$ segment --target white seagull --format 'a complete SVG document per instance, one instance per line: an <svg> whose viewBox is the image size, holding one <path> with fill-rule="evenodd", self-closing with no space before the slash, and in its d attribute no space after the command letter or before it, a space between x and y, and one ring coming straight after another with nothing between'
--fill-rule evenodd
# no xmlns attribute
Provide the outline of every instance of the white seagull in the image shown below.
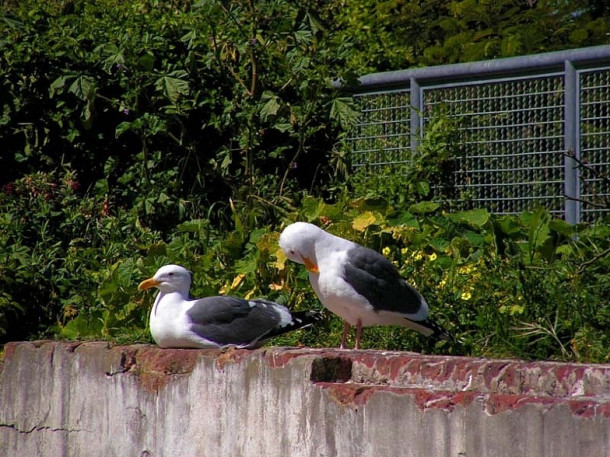
<svg viewBox="0 0 610 457"><path fill-rule="evenodd" d="M140 290L155 288L159 289L150 315L150 329L153 339L161 348L222 348L230 346L241 348L256 348L272 337L300 328L306 327L322 319L322 314L316 311L291 312L285 307L276 303L260 299L250 300L226 296L218 296L195 299L190 298L191 272L179 265L166 265L158 269L152 278L142 281L139 285Z"/></svg>
<svg viewBox="0 0 610 457"><path fill-rule="evenodd" d="M280 235L279 245L289 259L305 265L308 271L311 285L323 305L344 320L344 329L340 348L345 349L350 326L356 326L356 337L355 348L360 349L362 327L377 325L396 325L410 328L428 336L436 335L442 338L450 338L443 328L428 319L429 308L427 303L420 293L403 279L394 265L378 252L342 238L333 235L310 223L296 222L286 227Z"/></svg>

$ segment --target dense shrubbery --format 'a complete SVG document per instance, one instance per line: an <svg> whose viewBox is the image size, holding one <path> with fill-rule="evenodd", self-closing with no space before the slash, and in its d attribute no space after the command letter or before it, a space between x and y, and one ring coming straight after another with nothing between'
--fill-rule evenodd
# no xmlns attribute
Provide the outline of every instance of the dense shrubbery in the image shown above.
<svg viewBox="0 0 610 457"><path fill-rule="evenodd" d="M286 205L276 208L278 223L249 229L244 221L252 215L246 207L233 207L233 230L218 232L206 219L190 220L177 225L165 238L140 226L137 211L109 214L106 199L77 199L73 189L77 183L70 172L62 176L38 175L27 177L2 193L1 207L7 211L3 220L2 307L6 315L26 317L34 335L43 334L50 319L57 321L51 332L66 338L109 338L121 341L148 340L145 323L152 297L137 293L136 284L166 262L184 264L196 274L192 291L199 295L230 293L248 297L264 296L297 309L319 307L302 267L287 263L276 243L282 225L292 220L311 220L332 232L370 246L388 256L428 299L434 318L464 342L458 345L442 341L436 345L415 333L399 328L366 329L364 347L413 350L445 353L602 361L608 361L610 313L609 243L610 231L608 224L574 227L552 218L542 209L516 216L495 217L482 210L445 214L435 202L412 203L407 209L398 209L382 199L342 199L333 205L308 196L296 208ZM338 345L341 322L331 316L323 326L277 339L276 344Z"/></svg>
<svg viewBox="0 0 610 457"><path fill-rule="evenodd" d="M571 227L539 210L516 217L494 217L483 211L456 213L424 200L442 158L451 129L423 142L422 157L429 158L402 178L341 182L346 170L345 158L339 149L343 128L355 118L350 101L328 88L328 80L362 71L426 62L432 51L439 64L466 57L437 50L450 48L452 28L432 26L412 50L389 29L378 37L388 40L395 36L396 56L378 61L386 44L355 49L354 44L366 39L368 15L349 16L351 9L332 2L308 5L287 1L243 2L132 0L24 2L7 5L0 26L0 139L2 143L0 181L0 340L43 337L104 338L120 341L148 341L147 316L152 297L136 292L137 283L167 262L180 263L194 271L196 295L232 293L242 296L265 296L298 309L319 307L302 267L287 264L276 244L282 225L293 220L310 220L337 234L359 241L385 253L426 296L435 318L465 342L460 346L431 342L405 329L366 329L364 346L466 354L607 361L610 345L605 329L610 325L609 226ZM323 326L275 340L277 344L339 345L341 323L330 317ZM587 10L580 15L554 19L567 22L561 36L577 37ZM555 36L538 39L535 49L566 47L576 41L555 43ZM599 22L590 21L587 44L601 43ZM465 16L469 2L445 2L451 14ZM480 49L503 49L498 37L511 35L504 31ZM401 5L381 2L389 14ZM359 8L373 8L358 1Z"/></svg>
<svg viewBox="0 0 610 457"><path fill-rule="evenodd" d="M430 302L435 318L465 342L462 346L435 347L439 351L486 355L607 361L609 304L607 298L610 285L607 273L610 261L607 254L609 229L607 225L575 228L560 220L554 220L542 209L519 216L492 217L484 210L442 214L435 203L412 204L408 210L395 210L384 201L360 199L343 205L326 205L312 200L308 201L299 217L328 225L333 232L362 242L387 255L422 292ZM426 349L426 339L402 330L367 330L366 344L377 347Z"/></svg>
<svg viewBox="0 0 610 457"><path fill-rule="evenodd" d="M170 240L180 222L205 218L220 234L232 227L231 203L245 209L244 232L275 217L274 206L296 189L328 182L333 162L331 154L340 123L350 107L329 88L328 79L336 74L341 55L321 45L324 27L315 16L297 2L230 3L213 1L181 2L142 0L123 2L114 0L37 2L28 0L4 6L0 28L0 137L2 143L0 185L6 185L1 208L4 213L2 271L2 310L8 310L0 327L12 337L36 336L56 320L64 323L81 308L99 311L101 304L95 285L113 272L113 263L148 248L151 240ZM81 185L65 196L64 174ZM54 268L65 261L78 264L59 275ZM137 244L141 232L149 236L147 243ZM94 313L106 330L113 326ZM13 271L16 260L23 268ZM63 189L49 194L47 188ZM73 292L71 281L80 285ZM329 121L331 111L337 123Z"/></svg>
<svg viewBox="0 0 610 457"><path fill-rule="evenodd" d="M606 2L595 0L549 1L529 1L497 0L492 2L468 0L448 1L411 1L389 0L383 1L364 0L353 2L345 2L337 12L338 39L347 40L354 50L347 58L348 65L362 72L374 72L404 68L491 59L603 44L609 44L610 8Z"/></svg>
<svg viewBox="0 0 610 457"><path fill-rule="evenodd" d="M4 16L0 56L1 100L3 108L0 133L6 153L0 177L4 183L37 171L52 171L64 165L77 172L83 183L94 183L103 179L117 203L131 205L143 193L153 198L154 192L187 198L194 207L222 203L215 211L228 209L228 199L273 198L300 183L304 186L327 182L329 155L337 135L328 119L331 110L338 121L346 106L332 107L337 93L330 89L329 79L342 73L341 52L322 47L323 26L297 2L226 3L207 0L180 5L152 0L125 2L106 0L95 2L20 2ZM164 230L163 216L151 221Z"/></svg>

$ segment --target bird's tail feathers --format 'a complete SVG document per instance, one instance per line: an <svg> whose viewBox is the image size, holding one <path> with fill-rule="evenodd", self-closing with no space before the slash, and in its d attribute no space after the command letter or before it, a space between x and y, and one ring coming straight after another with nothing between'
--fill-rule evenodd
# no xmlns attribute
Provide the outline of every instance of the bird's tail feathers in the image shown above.
<svg viewBox="0 0 610 457"><path fill-rule="evenodd" d="M310 311L291 311L292 321L288 324L281 327L275 327L255 340L248 344L243 346L246 348L255 348L259 346L269 339L297 329L301 329L306 328L324 319L324 314L321 312L312 310Z"/></svg>
<svg viewBox="0 0 610 457"><path fill-rule="evenodd" d="M303 311L291 312L293 322L289 325L290 329L303 328L308 327L324 319L324 315L321 311L311 310L309 311Z"/></svg>
<svg viewBox="0 0 610 457"><path fill-rule="evenodd" d="M421 333L425 336L434 338L439 339L451 341L456 341L454 337L440 325L433 321L427 319L422 321L414 321L406 319L410 322L408 326L417 331Z"/></svg>

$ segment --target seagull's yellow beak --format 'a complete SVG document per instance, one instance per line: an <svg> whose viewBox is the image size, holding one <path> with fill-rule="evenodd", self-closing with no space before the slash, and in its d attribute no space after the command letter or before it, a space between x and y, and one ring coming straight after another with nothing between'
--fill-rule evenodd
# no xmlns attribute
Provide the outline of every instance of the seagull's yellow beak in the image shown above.
<svg viewBox="0 0 610 457"><path fill-rule="evenodd" d="M153 278L150 278L143 281L139 284L138 289L142 291L158 286L160 283L159 281Z"/></svg>
<svg viewBox="0 0 610 457"><path fill-rule="evenodd" d="M306 267L306 269L310 272L314 273L318 273L319 271L318 266L314 263L316 262L311 261L309 258L302 256L302 258Z"/></svg>

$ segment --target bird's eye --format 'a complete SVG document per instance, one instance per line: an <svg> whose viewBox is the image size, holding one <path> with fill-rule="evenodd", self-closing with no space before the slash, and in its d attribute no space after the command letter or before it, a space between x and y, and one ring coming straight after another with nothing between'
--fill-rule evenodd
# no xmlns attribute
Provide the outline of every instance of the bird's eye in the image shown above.
<svg viewBox="0 0 610 457"><path fill-rule="evenodd" d="M296 252L292 249L291 248L290 252L293 256L295 253Z"/></svg>
<svg viewBox="0 0 610 457"><path fill-rule="evenodd" d="M170 276L173 276L174 274L175 273L171 272L167 274Z"/></svg>

